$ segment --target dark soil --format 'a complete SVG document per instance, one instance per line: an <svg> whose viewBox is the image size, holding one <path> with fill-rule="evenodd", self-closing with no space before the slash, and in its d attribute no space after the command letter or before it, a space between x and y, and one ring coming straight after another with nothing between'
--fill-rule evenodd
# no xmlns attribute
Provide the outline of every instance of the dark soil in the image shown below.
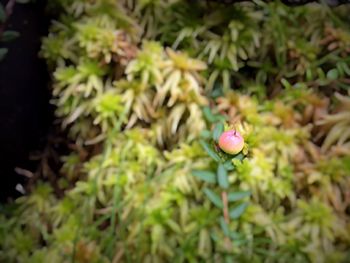
<svg viewBox="0 0 350 263"><path fill-rule="evenodd" d="M47 133L52 119L52 110L49 104L50 93L48 87L48 75L44 61L38 58L38 54L40 47L41 37L47 33L48 19L45 15L45 1L35 1L34 3L24 4L16 4L13 13L8 22L6 29L14 30L20 32L20 37L14 41L5 46L10 49L4 60L0 61L0 201L4 201L10 196L14 197L19 194L15 189L16 184L25 182L25 177L15 173L14 168L17 167L28 169L33 169L33 165L29 160L29 153L35 150L39 150L44 147ZM3 4L7 4L5 0L0 0Z"/></svg>

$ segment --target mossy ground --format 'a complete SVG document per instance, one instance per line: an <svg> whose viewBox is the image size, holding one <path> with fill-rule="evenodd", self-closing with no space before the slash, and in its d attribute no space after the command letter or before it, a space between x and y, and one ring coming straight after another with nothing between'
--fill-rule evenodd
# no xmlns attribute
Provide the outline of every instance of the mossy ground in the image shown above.
<svg viewBox="0 0 350 263"><path fill-rule="evenodd" d="M333 9L317 4L291 8L279 3L246 2L229 5L176 0L162 1L103 0L83 1L57 0L49 3L62 11L59 19L53 22L48 36L44 39L41 53L52 73L52 99L61 128L66 131L71 153L61 157L62 168L51 181L45 166L29 193L4 208L0 220L0 259L9 262L332 262L347 262L350 239L349 217L350 155L350 101L348 92L350 79L350 39L348 7ZM217 137L224 129L237 129L245 138L245 147L239 155L231 156L223 153L217 146Z"/></svg>

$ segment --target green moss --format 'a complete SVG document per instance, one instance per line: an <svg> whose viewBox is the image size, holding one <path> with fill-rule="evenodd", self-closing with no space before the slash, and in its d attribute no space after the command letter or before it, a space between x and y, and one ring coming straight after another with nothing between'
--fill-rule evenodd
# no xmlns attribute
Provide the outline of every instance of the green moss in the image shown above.
<svg viewBox="0 0 350 263"><path fill-rule="evenodd" d="M70 154L61 157L63 167L57 174L57 183L34 181L29 193L3 209L4 214L0 216L0 261L9 262L283 262L342 262L350 245L348 205L349 145L347 133L349 104L346 96L335 95L340 103L330 103L322 89L334 91L348 86L349 37L348 22L343 10L334 9L331 17L327 8L315 4L291 9L278 2L252 4L245 2L227 6L199 1L120 1L104 0L84 1L58 0L52 2L62 13L50 28L50 34L44 39L41 53L52 70L52 102L56 107L56 115L72 145ZM215 143L219 127L238 130L245 139L244 151L234 156L222 153ZM224 182L225 190L216 183Z"/></svg>

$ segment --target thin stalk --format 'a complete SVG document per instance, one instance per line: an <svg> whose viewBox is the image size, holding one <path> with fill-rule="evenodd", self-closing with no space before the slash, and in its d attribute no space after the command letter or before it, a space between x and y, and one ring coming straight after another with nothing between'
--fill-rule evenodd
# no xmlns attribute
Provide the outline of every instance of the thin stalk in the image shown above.
<svg viewBox="0 0 350 263"><path fill-rule="evenodd" d="M230 221L229 215L228 204L228 196L226 191L223 191L221 195L223 204L223 213L224 219L227 225L229 225ZM226 236L224 239L225 246L228 251L232 245L232 243L229 237Z"/></svg>

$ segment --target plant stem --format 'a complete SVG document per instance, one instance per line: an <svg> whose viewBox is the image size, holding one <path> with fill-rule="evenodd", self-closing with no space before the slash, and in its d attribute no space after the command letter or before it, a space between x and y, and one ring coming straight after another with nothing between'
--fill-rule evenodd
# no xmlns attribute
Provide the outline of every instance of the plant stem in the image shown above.
<svg viewBox="0 0 350 263"><path fill-rule="evenodd" d="M229 219L228 204L228 200L227 193L228 192L224 191L222 193L223 208L223 212L224 218L227 224L229 224Z"/></svg>
<svg viewBox="0 0 350 263"><path fill-rule="evenodd" d="M124 249L120 249L115 255L113 259L112 263L119 263L124 254Z"/></svg>
<svg viewBox="0 0 350 263"><path fill-rule="evenodd" d="M227 225L229 225L230 222L228 208L228 201L227 192L225 191L223 191L221 195L222 196L223 208L223 213L224 219ZM227 235L224 239L224 243L227 250L231 249L232 243L229 237Z"/></svg>

